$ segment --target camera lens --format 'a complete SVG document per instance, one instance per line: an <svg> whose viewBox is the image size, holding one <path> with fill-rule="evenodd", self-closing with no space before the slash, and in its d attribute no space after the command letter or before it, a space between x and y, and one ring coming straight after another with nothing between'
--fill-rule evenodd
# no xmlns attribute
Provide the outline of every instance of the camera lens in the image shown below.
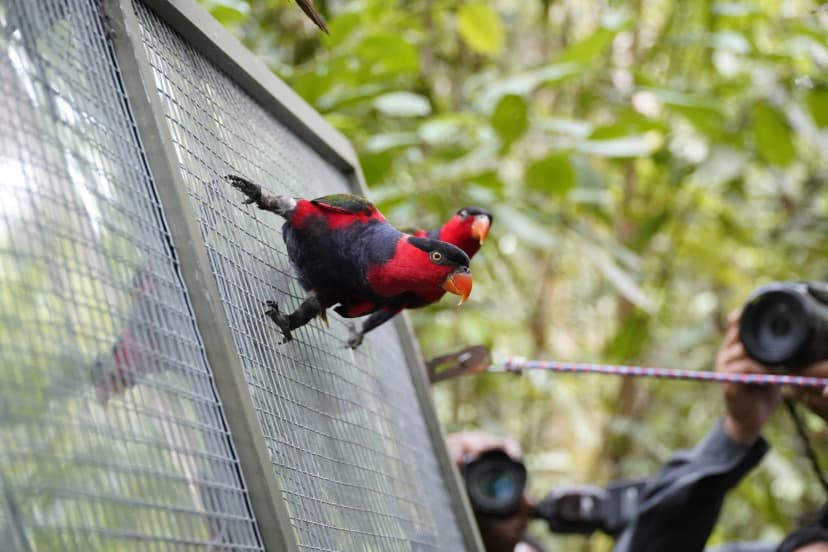
<svg viewBox="0 0 828 552"><path fill-rule="evenodd" d="M742 315L740 337L748 354L760 362L771 365L782 365L793 361L801 352L808 340L809 329L807 312L799 295L785 290L775 290L760 295L747 305Z"/></svg>
<svg viewBox="0 0 828 552"><path fill-rule="evenodd" d="M518 483L515 474L507 468L504 471L504 466L495 465L493 466L487 466L480 469L475 480L475 493L482 498L488 503L493 504L499 504L510 501L514 496L518 488Z"/></svg>
<svg viewBox="0 0 828 552"><path fill-rule="evenodd" d="M485 453L475 460L467 464L464 470L467 490L472 507L477 513L493 516L508 516L517 512L526 482L526 471L523 464L512 459L502 451L497 450Z"/></svg>

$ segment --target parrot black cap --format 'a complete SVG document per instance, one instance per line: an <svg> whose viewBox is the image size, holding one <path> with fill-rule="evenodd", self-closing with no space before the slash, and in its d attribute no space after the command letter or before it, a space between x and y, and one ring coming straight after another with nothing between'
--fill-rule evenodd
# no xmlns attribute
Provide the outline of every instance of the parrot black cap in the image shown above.
<svg viewBox="0 0 828 552"><path fill-rule="evenodd" d="M456 214L461 215L465 214L466 216L470 215L474 216L479 215L483 215L487 216L491 220L493 220L493 216L491 212L485 209L478 207L470 206L459 209Z"/></svg>
<svg viewBox="0 0 828 552"><path fill-rule="evenodd" d="M438 240L426 238L422 238L410 236L407 241L412 245L428 253L437 252L442 254L442 260L437 264L453 264L464 267L468 267L470 263L468 255L459 248L449 243Z"/></svg>

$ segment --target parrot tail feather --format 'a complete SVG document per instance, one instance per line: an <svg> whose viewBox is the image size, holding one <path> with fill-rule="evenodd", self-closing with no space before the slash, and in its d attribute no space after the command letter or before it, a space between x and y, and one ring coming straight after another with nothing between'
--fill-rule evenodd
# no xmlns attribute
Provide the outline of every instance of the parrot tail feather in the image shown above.
<svg viewBox="0 0 828 552"><path fill-rule="evenodd" d="M297 3L302 10L321 30L327 34L330 34L329 30L323 18L315 8L311 0L296 0Z"/></svg>

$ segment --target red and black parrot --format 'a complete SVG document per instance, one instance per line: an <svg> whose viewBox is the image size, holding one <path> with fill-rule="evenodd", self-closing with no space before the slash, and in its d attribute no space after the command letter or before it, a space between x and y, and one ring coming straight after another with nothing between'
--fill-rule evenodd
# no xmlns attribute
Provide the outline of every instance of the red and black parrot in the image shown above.
<svg viewBox="0 0 828 552"><path fill-rule="evenodd" d="M471 259L479 250L488 235L493 219L492 214L487 210L477 207L465 207L460 209L440 228L429 231L418 229L401 229L405 232L420 237L426 237L441 240L455 245L464 251Z"/></svg>
<svg viewBox="0 0 828 552"><path fill-rule="evenodd" d="M155 294L153 276L148 266L144 265L137 270L132 282L129 311L118 336L108 351L97 356L92 369L92 377L98 401L105 405L113 395L121 394L138 382L139 376L160 370L157 356L149 352L158 350L160 338L158 334L161 330L150 324L141 324L142 317L148 317L153 306L151 299Z"/></svg>
<svg viewBox="0 0 828 552"><path fill-rule="evenodd" d="M309 293L301 306L289 315L280 312L275 302L268 300L266 314L280 327L286 342L292 339L291 332L318 316L325 318L327 309L336 305L335 312L346 318L360 317L380 310L388 303L410 295L450 292L461 296L460 305L466 300L471 292L472 282L468 255L456 246L438 240L406 234L391 226L373 204L361 197L347 194L330 195L310 200L266 193L256 184L239 176L229 175L224 178L247 196L246 204L255 203L259 208L282 216L286 221L282 228L289 259L298 277L299 283Z"/></svg>
<svg viewBox="0 0 828 552"><path fill-rule="evenodd" d="M493 218L492 214L484 209L476 207L464 207L456 212L454 216L440 228L429 231L420 229L402 228L403 232L419 237L425 237L453 244L463 250L470 259L478 252L489 232ZM372 314L363 324L360 330L353 329L348 343L352 348L358 346L362 341L366 333L386 322L401 311L405 309L421 308L439 301L444 295L444 290L438 289L434 289L424 292L415 292L402 295L386 303L383 307Z"/></svg>

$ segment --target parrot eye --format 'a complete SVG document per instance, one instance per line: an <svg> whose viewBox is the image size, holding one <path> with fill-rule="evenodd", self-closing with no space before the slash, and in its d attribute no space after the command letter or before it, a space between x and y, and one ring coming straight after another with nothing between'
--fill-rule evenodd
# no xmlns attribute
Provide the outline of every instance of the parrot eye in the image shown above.
<svg viewBox="0 0 828 552"><path fill-rule="evenodd" d="M435 263L440 263L443 259L443 254L438 251L432 251L430 254L430 260Z"/></svg>
<svg viewBox="0 0 828 552"><path fill-rule="evenodd" d="M468 215L468 211L464 209L462 209L462 210L458 212L458 214L460 217L465 219Z"/></svg>

